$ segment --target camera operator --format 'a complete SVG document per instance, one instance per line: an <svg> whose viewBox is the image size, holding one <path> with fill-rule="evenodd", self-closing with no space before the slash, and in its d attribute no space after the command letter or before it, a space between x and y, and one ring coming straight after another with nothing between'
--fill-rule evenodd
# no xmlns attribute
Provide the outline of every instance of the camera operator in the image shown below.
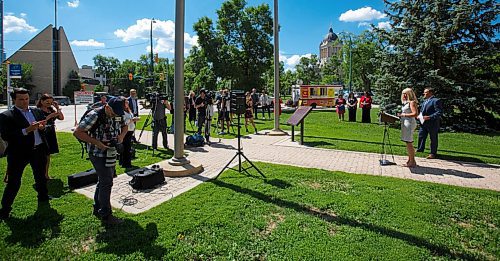
<svg viewBox="0 0 500 261"><path fill-rule="evenodd" d="M195 108L197 109L198 113L197 126L198 128L197 133L201 135L202 133L202 129L204 124L207 119L207 115L208 101L206 94L206 90L201 88L199 96L196 98L195 103Z"/></svg>
<svg viewBox="0 0 500 261"><path fill-rule="evenodd" d="M123 120L125 102L125 98L119 97L114 97L109 100L107 104L100 108L89 112L80 122L73 134L75 137L87 143L90 160L98 176L98 181L94 197L94 207L93 214L100 219L106 224L113 225L123 223L123 220L113 216L111 207L110 198L113 182L113 177L115 173L116 157L118 150L123 149L121 144L128 129ZM100 117L101 114L105 117Z"/></svg>
<svg viewBox="0 0 500 261"><path fill-rule="evenodd" d="M197 98L195 102L195 107L198 111L198 129L197 133L201 135L202 131L203 125L205 125L204 134L207 144L210 144L210 130L212 117L214 113L213 104L213 94L203 89L200 90L200 94Z"/></svg>
<svg viewBox="0 0 500 261"><path fill-rule="evenodd" d="M166 97L162 97L162 95L157 93L152 93L150 96L150 100L152 104L152 112L153 122L152 120L153 135L152 146L153 150L156 150L158 146L158 140L157 142L159 132L163 133L162 134L163 148L168 149L167 125L167 121L165 109L171 110L172 108Z"/></svg>

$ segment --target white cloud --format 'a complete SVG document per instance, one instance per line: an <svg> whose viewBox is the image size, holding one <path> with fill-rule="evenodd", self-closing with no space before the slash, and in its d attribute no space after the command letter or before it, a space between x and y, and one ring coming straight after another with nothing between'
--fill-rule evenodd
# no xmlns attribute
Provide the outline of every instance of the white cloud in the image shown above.
<svg viewBox="0 0 500 261"><path fill-rule="evenodd" d="M386 21L387 22L379 22L377 26L378 28L383 29L390 30L392 28L390 22Z"/></svg>
<svg viewBox="0 0 500 261"><path fill-rule="evenodd" d="M20 16L24 18L28 15L25 13L20 13Z"/></svg>
<svg viewBox="0 0 500 261"><path fill-rule="evenodd" d="M284 63L284 67L286 71L290 70L293 71L295 70L295 66L299 63L301 58L304 57L311 58L312 54L310 53L302 55L295 55L287 56L280 53L279 60Z"/></svg>
<svg viewBox="0 0 500 261"><path fill-rule="evenodd" d="M80 2L79 0L75 0L71 2L67 2L67 5L72 8L76 8L79 7Z"/></svg>
<svg viewBox="0 0 500 261"><path fill-rule="evenodd" d="M80 47L105 47L105 44L101 42L99 42L93 39L88 39L90 40L78 41L80 40L75 40L71 41L71 45L77 46Z"/></svg>
<svg viewBox="0 0 500 261"><path fill-rule="evenodd" d="M155 39L154 48L154 53L174 53L175 45L175 23L171 20L161 21L163 20L156 20L153 24L153 38ZM130 26L126 29L118 29L113 33L124 42L128 42L137 39L150 40L151 20L152 19L145 18L136 21L136 24ZM192 46L198 45L198 35L191 36L188 32L184 34L185 46L185 50L187 53ZM150 45L146 49L149 53L150 49Z"/></svg>
<svg viewBox="0 0 500 261"><path fill-rule="evenodd" d="M370 7L365 7L355 10L349 10L345 12L340 15L339 20L345 22L355 22L370 21L385 18L386 16L385 14Z"/></svg>
<svg viewBox="0 0 500 261"><path fill-rule="evenodd" d="M6 34L9 33L13 32L18 33L24 32L26 31L32 33L36 32L38 29L28 24L26 20L24 18L20 18L13 15L6 15L4 18L4 30Z"/></svg>

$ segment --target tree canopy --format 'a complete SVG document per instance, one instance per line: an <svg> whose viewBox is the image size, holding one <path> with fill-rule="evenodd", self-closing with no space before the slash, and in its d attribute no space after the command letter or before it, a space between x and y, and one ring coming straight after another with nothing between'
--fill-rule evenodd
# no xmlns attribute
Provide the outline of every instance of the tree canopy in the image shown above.
<svg viewBox="0 0 500 261"><path fill-rule="evenodd" d="M246 7L246 1L242 0L230 0L223 3L221 7L217 12L218 19L215 28L212 20L207 17L202 17L199 21L194 24L194 29L199 37L199 43L216 77L225 80L230 80L233 84L233 89L241 89L248 90L256 87L260 89L265 83L262 76L270 66L273 52L273 48L271 44L271 38L273 31L273 23L269 6L265 4L253 7Z"/></svg>
<svg viewBox="0 0 500 261"><path fill-rule="evenodd" d="M387 8L386 14L390 20L391 30L375 29L385 49L377 51L375 58L379 70L373 76L378 93L382 94L382 104L397 103L404 88L411 87L419 94L427 87L433 87L436 91L436 95L444 101L443 123L446 127L468 131L483 131L487 128L500 128L499 120L494 115L500 114L498 66L499 62L498 41L495 37L499 30L499 25L496 21L498 17L499 4L492 0L442 0L438 1L384 0Z"/></svg>

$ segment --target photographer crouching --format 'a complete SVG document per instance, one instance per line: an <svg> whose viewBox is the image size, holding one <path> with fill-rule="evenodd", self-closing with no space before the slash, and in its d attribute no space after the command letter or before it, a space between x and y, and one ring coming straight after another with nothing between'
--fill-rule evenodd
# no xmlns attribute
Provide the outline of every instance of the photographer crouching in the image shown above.
<svg viewBox="0 0 500 261"><path fill-rule="evenodd" d="M147 98L150 102L152 106L151 111L152 109L152 118L153 116L152 127L153 131L152 146L153 150L156 150L158 146L158 136L161 131L162 137L162 141L164 149L168 149L167 125L167 121L165 109L172 110L172 106L168 101L167 95L155 92L150 94L146 95Z"/></svg>
<svg viewBox="0 0 500 261"><path fill-rule="evenodd" d="M123 223L123 220L113 217L110 200L111 191L113 184L113 177L116 171L115 167L117 155L123 148L122 142L127 132L128 128L123 120L125 99L121 97L112 98L102 107L89 112L80 122L73 134L78 139L87 143L89 158L98 176L98 181L94 197L94 207L93 214L100 219L106 224L113 225Z"/></svg>

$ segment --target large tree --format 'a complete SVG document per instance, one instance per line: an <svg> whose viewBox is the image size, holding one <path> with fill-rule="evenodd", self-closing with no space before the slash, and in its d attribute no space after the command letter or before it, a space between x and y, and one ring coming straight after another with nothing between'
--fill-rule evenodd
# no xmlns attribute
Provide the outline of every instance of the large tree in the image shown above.
<svg viewBox="0 0 500 261"><path fill-rule="evenodd" d="M365 31L358 35L351 35L349 39L348 35L342 36L344 44L342 53L343 57L342 67L344 83L348 86L350 79L349 80L350 59L352 59L352 85L354 91L363 91L365 90L370 91L373 85L371 76L375 73L376 67L373 60L376 50L379 46L377 43L376 35L370 31Z"/></svg>
<svg viewBox="0 0 500 261"><path fill-rule="evenodd" d="M197 92L202 88L209 90L217 90L216 82L216 78L214 73L212 69L209 65L209 63L203 49L198 48L197 46L192 46L194 47L190 50L190 54L187 58L185 64L185 89L187 93L190 90Z"/></svg>
<svg viewBox="0 0 500 261"><path fill-rule="evenodd" d="M262 75L270 66L273 50L271 43L271 38L273 31L273 25L269 6L265 4L253 7L246 7L246 1L242 0L231 0L223 3L221 9L217 10L218 19L215 29L211 19L207 17L203 17L194 25L194 29L199 37L199 43L206 56L208 61L212 64L212 68L217 78L224 80L231 80L233 84L232 88L248 90L252 88L259 88L265 84Z"/></svg>
<svg viewBox="0 0 500 261"><path fill-rule="evenodd" d="M93 58L95 69L96 67L96 72L100 73L106 77L106 81L104 85L108 85L109 83L108 79L113 78L116 70L117 70L120 65L120 61L116 58L112 57L106 57L102 55L98 54Z"/></svg>
<svg viewBox="0 0 500 261"><path fill-rule="evenodd" d="M317 56L317 55L312 54L310 58L305 56L300 58L299 62L295 67L298 80L302 81L302 84L319 84L321 80L321 77L319 63Z"/></svg>
<svg viewBox="0 0 500 261"><path fill-rule="evenodd" d="M494 115L500 114L498 69L499 59L498 52L499 43L495 36L499 29L498 19L499 5L495 0L442 0L436 1L396 0L384 0L387 7L386 14L390 20L391 30L376 29L385 48L376 54L379 72L373 77L376 81L376 88L382 99L383 104L398 102L402 88L411 87L420 95L425 87L434 87L437 95L444 101L444 110L443 121L444 125L456 129L470 131L480 131L490 127L498 129L500 125L498 119Z"/></svg>

